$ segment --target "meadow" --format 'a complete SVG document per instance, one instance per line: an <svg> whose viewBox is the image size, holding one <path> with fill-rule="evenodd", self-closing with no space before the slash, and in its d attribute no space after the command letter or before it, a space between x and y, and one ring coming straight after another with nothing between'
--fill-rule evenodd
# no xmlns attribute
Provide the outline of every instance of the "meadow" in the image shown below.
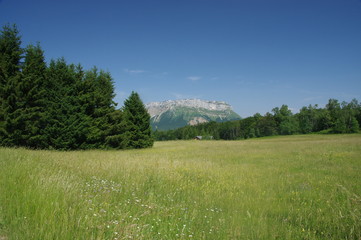
<svg viewBox="0 0 361 240"><path fill-rule="evenodd" d="M361 134L346 135L308 135L265 138L237 141L180 141L158 142L150 149L118 151L40 151L21 149L0 148L0 240L23 239L170 239L356 239L361 239Z"/></svg>

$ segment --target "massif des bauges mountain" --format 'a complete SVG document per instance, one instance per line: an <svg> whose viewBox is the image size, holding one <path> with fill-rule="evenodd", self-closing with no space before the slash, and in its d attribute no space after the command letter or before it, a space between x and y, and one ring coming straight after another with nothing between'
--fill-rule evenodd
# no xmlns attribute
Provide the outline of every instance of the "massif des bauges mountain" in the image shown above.
<svg viewBox="0 0 361 240"><path fill-rule="evenodd" d="M188 125L195 125L211 121L222 122L241 119L239 115L233 111L230 105L225 102L215 101L208 101L196 99L187 99L183 100L170 100L162 102L152 102L145 105L151 117L151 125L154 130L167 130L174 129Z"/></svg>

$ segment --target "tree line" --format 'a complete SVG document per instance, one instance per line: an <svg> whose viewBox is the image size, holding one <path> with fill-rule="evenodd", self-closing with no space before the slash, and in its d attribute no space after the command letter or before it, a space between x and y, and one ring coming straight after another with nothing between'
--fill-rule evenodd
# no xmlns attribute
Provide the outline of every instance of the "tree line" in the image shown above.
<svg viewBox="0 0 361 240"><path fill-rule="evenodd" d="M206 123L194 126L186 126L178 129L166 131L154 131L155 140L161 140L191 139L197 136L203 136L207 138L228 140L245 139L259 137L279 135L305 134L314 133L355 133L359 132L361 121L361 104L355 98L350 102L340 102L335 99L330 99L325 107L321 108L316 105L311 105L300 108L299 113L293 114L286 104L279 107L273 108L271 112L267 112L264 116L258 113L250 117L240 120L221 123L213 122Z"/></svg>
<svg viewBox="0 0 361 240"><path fill-rule="evenodd" d="M29 45L25 48L21 48L21 38L15 25L5 25L0 34L0 146L7 146L26 147L38 149L88 149L109 148L122 149L151 147L154 143L150 126L150 117L138 94L134 91L124 103L124 107L117 109L114 100L114 83L110 73L94 67L85 71L81 65L69 64L62 58L51 60L48 65L45 61L44 53L39 44Z"/></svg>

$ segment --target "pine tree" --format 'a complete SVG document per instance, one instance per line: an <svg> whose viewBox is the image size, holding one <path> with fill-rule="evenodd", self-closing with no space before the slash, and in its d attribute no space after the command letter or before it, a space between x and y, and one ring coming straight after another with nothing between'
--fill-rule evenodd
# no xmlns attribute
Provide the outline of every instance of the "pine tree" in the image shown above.
<svg viewBox="0 0 361 240"><path fill-rule="evenodd" d="M123 124L123 112L120 110L114 110L114 111L108 114L107 115L107 122L109 127L108 127L105 140L105 147L108 148L112 148L119 149L123 148L122 143L123 137L122 135L124 127Z"/></svg>
<svg viewBox="0 0 361 240"><path fill-rule="evenodd" d="M74 65L68 65L65 60L62 58L55 61L52 60L47 71L48 85L48 95L49 103L47 107L47 114L51 117L45 134L50 138L50 143L53 148L58 149L77 149L83 143L79 140L83 128L84 123L78 102L78 88L79 74Z"/></svg>
<svg viewBox="0 0 361 240"><path fill-rule="evenodd" d="M152 136L150 122L150 116L145 107L138 94L133 91L129 97L124 103L123 114L123 124L125 132L123 134L122 147L127 148L144 148L153 146L154 141Z"/></svg>
<svg viewBox="0 0 361 240"><path fill-rule="evenodd" d="M19 137L17 145L30 147L33 148L48 148L48 140L44 132L47 123L46 106L47 102L46 95L46 77L45 79L46 66L43 52L39 45L36 46L30 45L26 48L25 53L24 67L23 67L21 80L18 84L18 98L17 102L18 106L16 119L17 119L15 128L19 133Z"/></svg>
<svg viewBox="0 0 361 240"><path fill-rule="evenodd" d="M151 135L150 118L138 94L133 92L125 104L124 110L117 110L114 101L114 84L110 73L103 71L98 71L95 67L89 71L84 71L80 65L67 64L63 58L51 61L48 67L45 62L43 52L39 45L29 45L25 50L21 49L21 40L16 26L6 26L2 30L0 36L0 146L22 146L34 148L74 149L103 148L141 148L153 146L153 139ZM24 51L25 57L24 63L22 60Z"/></svg>
<svg viewBox="0 0 361 240"><path fill-rule="evenodd" d="M18 74L21 67L21 62L23 51L21 47L21 37L19 36L19 32L16 25L11 26L6 24L0 32L0 82L2 98L4 93L3 91L5 84L6 86L7 80L11 77L15 76Z"/></svg>
<svg viewBox="0 0 361 240"><path fill-rule="evenodd" d="M16 139L20 139L19 133L14 126L16 123L16 112L18 108L17 103L17 88L18 84L21 80L21 62L23 51L21 47L21 37L19 36L19 32L16 25L11 26L6 24L1 32L0 37L0 143L3 145L7 145L12 146L18 144Z"/></svg>
<svg viewBox="0 0 361 240"><path fill-rule="evenodd" d="M113 101L114 95L114 85L110 73L102 71L98 71L95 67L93 69L85 73L83 102L85 107L85 114L91 119L87 137L87 144L89 148L102 148L115 147L115 141L111 140L110 135L113 136L120 134L118 127L114 127L113 124L118 125L120 115L115 113L115 104Z"/></svg>

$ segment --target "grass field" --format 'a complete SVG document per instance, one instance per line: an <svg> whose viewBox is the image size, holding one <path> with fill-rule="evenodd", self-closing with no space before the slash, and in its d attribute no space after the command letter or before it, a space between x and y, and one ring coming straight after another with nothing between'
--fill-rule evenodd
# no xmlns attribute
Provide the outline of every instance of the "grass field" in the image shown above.
<svg viewBox="0 0 361 240"><path fill-rule="evenodd" d="M156 142L153 149L121 151L80 151L66 152L0 148L0 240L22 239L202 239L361 239L361 135L306 135L234 141L186 141Z"/></svg>

